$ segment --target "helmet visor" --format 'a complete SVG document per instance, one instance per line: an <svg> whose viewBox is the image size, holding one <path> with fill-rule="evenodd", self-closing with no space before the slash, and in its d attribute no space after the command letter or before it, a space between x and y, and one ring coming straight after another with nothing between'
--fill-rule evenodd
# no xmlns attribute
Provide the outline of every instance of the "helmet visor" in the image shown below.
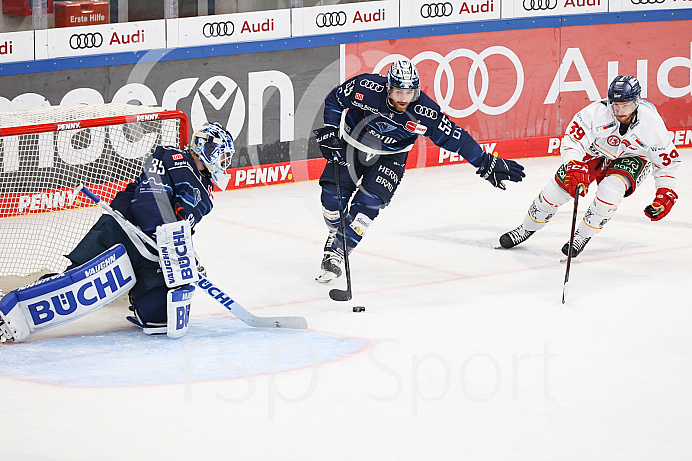
<svg viewBox="0 0 692 461"><path fill-rule="evenodd" d="M623 117L626 117L632 114L637 110L639 103L639 98L632 100L624 102L617 102L608 101L608 106L613 116L617 119L622 120Z"/></svg>
<svg viewBox="0 0 692 461"><path fill-rule="evenodd" d="M403 88L391 87L388 92L388 98L389 98L396 102L405 103L410 103L419 99L420 95L420 88Z"/></svg>

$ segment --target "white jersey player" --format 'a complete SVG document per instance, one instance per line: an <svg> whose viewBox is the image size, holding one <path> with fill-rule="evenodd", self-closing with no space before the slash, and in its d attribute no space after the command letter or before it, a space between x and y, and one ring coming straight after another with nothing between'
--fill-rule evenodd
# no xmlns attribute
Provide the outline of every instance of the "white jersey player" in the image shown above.
<svg viewBox="0 0 692 461"><path fill-rule="evenodd" d="M653 221L658 221L668 214L678 198L675 191L676 175L680 162L680 157L670 139L664 122L653 104L640 98L641 88L637 79L630 76L617 76L610 85L607 99L592 103L576 114L568 126L561 147L561 158L563 162L556 174L531 204L520 226L502 235L499 240L502 247L510 248L520 244L545 225L560 207L574 197L578 186L582 186L580 195L585 196L589 185L595 181L598 187L596 196L588 208L576 231L572 248L572 257L576 257L592 237L597 234L610 219L624 197L630 196L652 170L657 190L653 202L645 208L644 213ZM561 252L566 255L570 243L565 243Z"/></svg>

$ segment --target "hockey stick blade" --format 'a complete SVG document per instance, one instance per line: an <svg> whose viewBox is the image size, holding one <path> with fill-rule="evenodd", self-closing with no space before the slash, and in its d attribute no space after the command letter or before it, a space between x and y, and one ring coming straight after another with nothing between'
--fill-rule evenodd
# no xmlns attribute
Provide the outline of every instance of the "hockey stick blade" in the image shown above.
<svg viewBox="0 0 692 461"><path fill-rule="evenodd" d="M330 298L335 301L348 301L352 299L352 294L350 290L331 289L329 293Z"/></svg>
<svg viewBox="0 0 692 461"><path fill-rule="evenodd" d="M206 292L210 296L225 307L241 320L249 326L266 328L276 328L307 329L307 320L302 317L261 317L255 316L234 300L222 290L200 274L198 279L195 283ZM156 243L152 239L140 229L121 215L115 212L109 205L104 203L99 197L82 184L75 188L75 191L82 192L122 225L134 232L141 240L155 249L157 248Z"/></svg>
<svg viewBox="0 0 692 461"><path fill-rule="evenodd" d="M562 304L564 304L569 293L569 282L565 282L563 285L563 291L562 300Z"/></svg>
<svg viewBox="0 0 692 461"><path fill-rule="evenodd" d="M199 279L196 284L219 303L225 307L243 322L253 327L272 328L307 329L307 322L305 318L301 317L259 317L252 314L241 305L222 290L200 274Z"/></svg>

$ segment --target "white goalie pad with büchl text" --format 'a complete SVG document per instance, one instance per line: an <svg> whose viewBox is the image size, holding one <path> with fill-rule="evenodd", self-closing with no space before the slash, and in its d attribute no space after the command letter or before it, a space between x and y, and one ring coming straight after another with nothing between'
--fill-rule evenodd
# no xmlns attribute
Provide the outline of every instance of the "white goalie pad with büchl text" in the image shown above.
<svg viewBox="0 0 692 461"><path fill-rule="evenodd" d="M156 230L156 242L159 252L159 262L167 287L172 288L196 282L198 278L197 268L192 241L192 234L190 222L185 220L159 225Z"/></svg>
<svg viewBox="0 0 692 461"><path fill-rule="evenodd" d="M0 327L7 339L17 342L25 340L30 334L57 326L75 320L104 306L128 291L137 281L129 258L123 245L117 244L83 265L49 278L43 279L21 288L11 291L0 299L0 317L3 322Z"/></svg>

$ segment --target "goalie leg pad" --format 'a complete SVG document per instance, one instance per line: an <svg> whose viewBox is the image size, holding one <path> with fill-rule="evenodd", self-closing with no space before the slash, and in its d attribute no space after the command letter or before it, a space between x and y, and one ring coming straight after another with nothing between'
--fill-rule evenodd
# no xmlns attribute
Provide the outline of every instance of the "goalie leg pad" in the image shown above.
<svg viewBox="0 0 692 461"><path fill-rule="evenodd" d="M22 308L18 306L19 301L15 290L0 298L0 342L12 341L17 342L23 341L30 335L31 331Z"/></svg>
<svg viewBox="0 0 692 461"><path fill-rule="evenodd" d="M190 221L184 220L170 223L158 226L156 231L157 243L160 257L159 262L166 284L170 288L176 287L196 282L198 278L197 270L192 241Z"/></svg>
<svg viewBox="0 0 692 461"><path fill-rule="evenodd" d="M184 336L188 330L191 301L195 288L193 285L187 285L168 290L167 301L167 336L170 338L178 338Z"/></svg>
<svg viewBox="0 0 692 461"><path fill-rule="evenodd" d="M100 308L114 300L134 286L136 279L130 260L123 245L117 244L90 261L66 272L34 283L13 291L0 300L0 315L5 327L1 326L4 335L16 342L22 341L33 333L51 328L75 320Z"/></svg>

